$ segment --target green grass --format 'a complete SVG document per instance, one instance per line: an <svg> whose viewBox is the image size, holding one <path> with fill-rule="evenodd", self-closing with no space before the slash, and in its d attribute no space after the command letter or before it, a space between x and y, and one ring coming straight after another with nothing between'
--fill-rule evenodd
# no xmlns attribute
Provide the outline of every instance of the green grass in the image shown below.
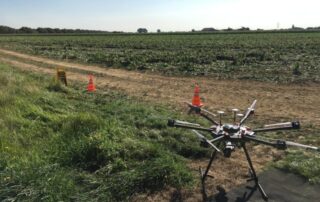
<svg viewBox="0 0 320 202"><path fill-rule="evenodd" d="M282 169L286 171L294 173L299 175L303 177L311 183L316 184L320 184L320 156L319 152L315 151L308 150L298 149L294 147L289 147L289 149L285 151L285 157L279 161L272 163L271 166ZM296 142L303 144L316 146L320 146L320 140L319 136L320 132L320 128L311 124L309 125L303 125L301 130L293 131L281 131L268 133L263 135L263 137L273 140L281 139Z"/></svg>
<svg viewBox="0 0 320 202"><path fill-rule="evenodd" d="M49 35L31 36L0 36L0 47L16 50L24 52L63 60L76 61L84 63L97 64L103 66L135 70L157 72L168 75L187 75L192 76L201 75L213 77L220 79L240 79L287 83L320 82L320 59L319 55L320 47L320 32L311 32L309 33L239 33L217 34L181 34L177 35L159 34L147 35L127 34L70 36L66 35L53 36Z"/></svg>
<svg viewBox="0 0 320 202"><path fill-rule="evenodd" d="M167 186L179 188L192 186L194 178L186 165L185 158L189 158L207 155L207 151L193 143L197 140L192 134L179 130L167 128L166 121L168 117L177 117L177 113L172 113L163 107L151 105L129 97L120 93L109 91L102 93L89 94L82 92L86 85L78 84L68 88L61 86L50 78L33 74L20 72L1 64L0 71L0 201L67 201L71 200L80 201L117 201L128 200L132 195L142 192L151 192L160 190Z"/></svg>
<svg viewBox="0 0 320 202"><path fill-rule="evenodd" d="M310 182L319 184L320 182L320 155L317 155L308 153L301 151L290 151L285 153L287 154L287 155L285 159L278 162L277 162L275 166L282 169L298 174L304 177Z"/></svg>
<svg viewBox="0 0 320 202"><path fill-rule="evenodd" d="M0 190L0 201L126 201L136 194L161 190L165 187L173 187L178 188L194 186L194 177L186 164L186 158L190 159L208 156L208 150L199 147L197 138L185 130L167 128L166 123L168 118L176 118L184 120L194 121L195 117L187 117L167 107L147 103L136 98L132 98L119 92L107 91L90 94L83 92L85 84L78 83L67 88L56 82L49 77L15 70L9 66L0 64ZM320 183L319 156L309 153L289 152L288 157L278 163L277 166L302 175L314 183ZM311 143L316 145L320 142L316 137L316 128L312 129L313 134L300 141L304 143Z"/></svg>

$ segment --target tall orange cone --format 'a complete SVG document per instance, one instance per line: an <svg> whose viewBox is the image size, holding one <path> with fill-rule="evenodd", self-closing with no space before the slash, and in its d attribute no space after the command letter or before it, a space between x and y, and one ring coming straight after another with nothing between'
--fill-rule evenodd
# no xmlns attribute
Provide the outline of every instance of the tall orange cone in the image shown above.
<svg viewBox="0 0 320 202"><path fill-rule="evenodd" d="M87 91L89 92L93 92L96 91L96 88L93 81L93 75L89 75L89 83L87 87Z"/></svg>
<svg viewBox="0 0 320 202"><path fill-rule="evenodd" d="M204 105L201 103L200 94L199 96L200 92L200 87L196 84L194 91L194 96L192 100L192 105L194 106L201 107Z"/></svg>

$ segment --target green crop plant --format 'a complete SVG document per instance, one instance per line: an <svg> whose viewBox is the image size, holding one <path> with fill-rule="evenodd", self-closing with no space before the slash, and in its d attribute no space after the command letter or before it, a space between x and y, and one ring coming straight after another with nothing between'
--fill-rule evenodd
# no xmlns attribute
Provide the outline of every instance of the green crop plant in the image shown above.
<svg viewBox="0 0 320 202"><path fill-rule="evenodd" d="M209 76L220 79L240 79L287 83L298 82L319 82L320 68L320 60L319 56L320 48L320 32L284 33L252 33L224 33L202 34L197 33L144 35L128 34L82 35L64 35L0 36L0 48L5 48L56 59L88 63L106 67L121 68L129 70L149 71L161 73L167 75ZM291 69L297 62L303 63L297 72ZM302 71L303 75L295 76Z"/></svg>

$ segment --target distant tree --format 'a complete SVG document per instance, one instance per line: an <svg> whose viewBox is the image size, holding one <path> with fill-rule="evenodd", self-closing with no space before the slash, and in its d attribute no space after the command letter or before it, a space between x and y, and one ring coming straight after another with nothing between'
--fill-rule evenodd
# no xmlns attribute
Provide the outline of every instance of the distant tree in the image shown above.
<svg viewBox="0 0 320 202"><path fill-rule="evenodd" d="M136 31L139 33L148 33L148 30L145 28L140 28Z"/></svg>
<svg viewBox="0 0 320 202"><path fill-rule="evenodd" d="M36 31L34 29L27 27L22 27L17 31L20 33L33 33Z"/></svg>
<svg viewBox="0 0 320 202"><path fill-rule="evenodd" d="M0 26L0 34L11 34L16 33L16 29L6 26Z"/></svg>
<svg viewBox="0 0 320 202"><path fill-rule="evenodd" d="M42 34L43 33L48 33L48 29L46 28L40 28L40 27L36 29L37 32Z"/></svg>
<svg viewBox="0 0 320 202"><path fill-rule="evenodd" d="M61 30L57 28L54 28L53 31L55 33L61 33Z"/></svg>
<svg viewBox="0 0 320 202"><path fill-rule="evenodd" d="M157 33L161 33L161 30L159 29L158 28Z"/></svg>
<svg viewBox="0 0 320 202"><path fill-rule="evenodd" d="M195 32L197 30L193 29L192 28L191 32Z"/></svg>
<svg viewBox="0 0 320 202"><path fill-rule="evenodd" d="M233 31L233 29L229 27L227 29L223 29L223 31Z"/></svg>
<svg viewBox="0 0 320 202"><path fill-rule="evenodd" d="M58 33L108 33L107 31L91 30L74 29L70 29L48 28L42 28L40 27L36 29L34 29L27 27L21 27L20 29L16 29L6 26L1 26L0 24L0 34L12 34L17 33L26 34L37 33L41 34Z"/></svg>
<svg viewBox="0 0 320 202"><path fill-rule="evenodd" d="M307 30L319 30L320 28L320 27L308 27Z"/></svg>
<svg viewBox="0 0 320 202"><path fill-rule="evenodd" d="M241 27L241 28L237 30L239 31L250 31L250 28L248 27Z"/></svg>

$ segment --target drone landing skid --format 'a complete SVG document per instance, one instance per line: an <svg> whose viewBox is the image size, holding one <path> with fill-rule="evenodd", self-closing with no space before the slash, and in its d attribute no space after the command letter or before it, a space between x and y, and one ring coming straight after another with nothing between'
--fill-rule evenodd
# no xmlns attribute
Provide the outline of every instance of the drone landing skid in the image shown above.
<svg viewBox="0 0 320 202"><path fill-rule="evenodd" d="M259 182L259 181L254 168L249 154L245 145L245 143L244 142L241 146L243 149L250 168L249 170L250 172L251 178L246 181L249 182L254 181L255 183L255 187L254 189L258 188L258 189L261 194L262 198L266 201L268 201L268 197L263 188ZM217 152L216 150L214 151L213 151L208 165L205 171L203 173L203 171L200 167L199 170L201 176L202 188L202 192L205 200L207 199L207 195L205 187L205 182L207 177L215 178L211 175L209 175L209 171L212 166L214 160ZM219 146L220 142L219 144L218 142L218 148Z"/></svg>
<svg viewBox="0 0 320 202"><path fill-rule="evenodd" d="M256 187L258 187L259 190L261 194L263 199L266 201L268 200L268 196L266 194L264 190L259 182L258 178L255 171L249 154L246 148L245 143L244 144L243 142L242 147L244 150L248 163L250 167L251 178L247 180L248 182L251 181L255 181Z"/></svg>
<svg viewBox="0 0 320 202"><path fill-rule="evenodd" d="M204 178L202 177L206 175L204 175L204 170L200 167L199 166L199 172L202 180ZM213 175L208 173L206 176L211 178L215 178L214 177Z"/></svg>

